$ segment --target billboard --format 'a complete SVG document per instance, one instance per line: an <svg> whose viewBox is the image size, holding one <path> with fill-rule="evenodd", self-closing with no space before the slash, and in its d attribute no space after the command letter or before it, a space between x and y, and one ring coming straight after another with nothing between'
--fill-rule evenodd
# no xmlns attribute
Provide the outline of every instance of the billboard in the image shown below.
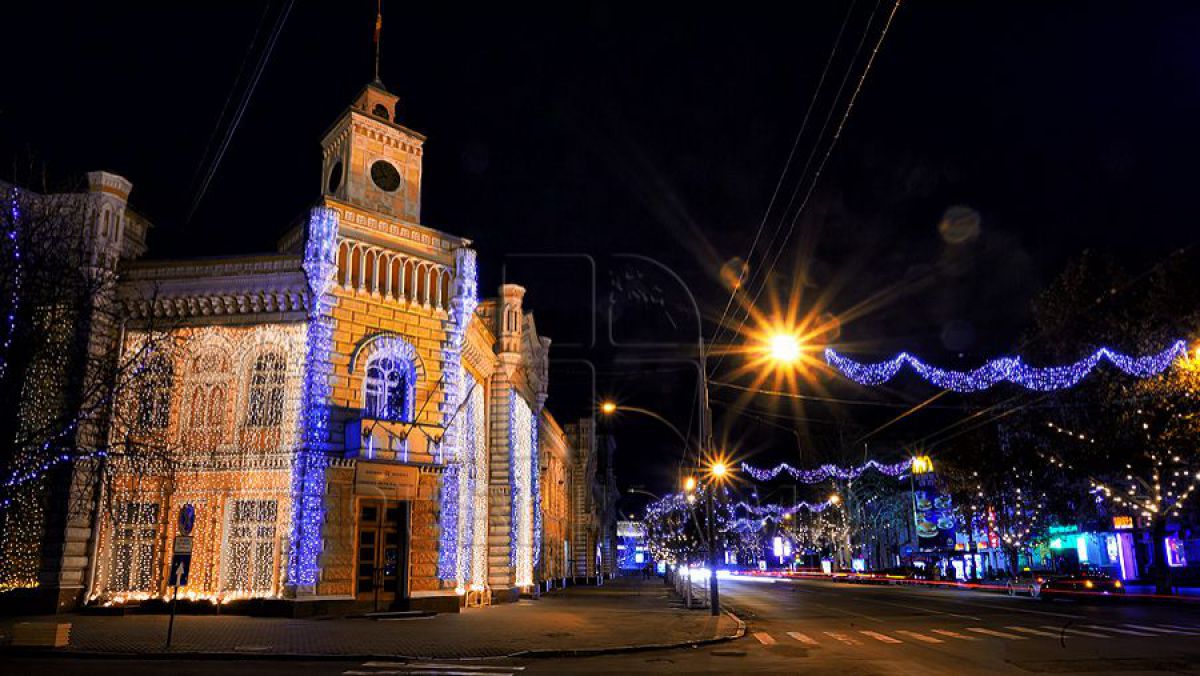
<svg viewBox="0 0 1200 676"><path fill-rule="evenodd" d="M914 476L913 495L913 506L916 532L920 549L926 551L954 549L955 544L956 520L951 496L940 491L937 484L935 472L928 472Z"/></svg>

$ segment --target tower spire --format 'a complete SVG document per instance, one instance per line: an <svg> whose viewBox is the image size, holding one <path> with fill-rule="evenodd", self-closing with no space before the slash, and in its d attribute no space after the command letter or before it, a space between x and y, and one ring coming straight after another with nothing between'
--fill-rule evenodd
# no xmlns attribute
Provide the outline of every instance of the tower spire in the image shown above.
<svg viewBox="0 0 1200 676"><path fill-rule="evenodd" d="M375 58L374 65L374 80L375 84L382 85L379 72L380 68L380 48L382 25L382 0L377 0L377 14L374 33Z"/></svg>

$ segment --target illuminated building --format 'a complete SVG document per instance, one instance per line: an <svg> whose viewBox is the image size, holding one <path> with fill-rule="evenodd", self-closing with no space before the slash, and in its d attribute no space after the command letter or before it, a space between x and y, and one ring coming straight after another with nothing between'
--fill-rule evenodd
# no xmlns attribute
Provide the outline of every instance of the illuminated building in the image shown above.
<svg viewBox="0 0 1200 676"><path fill-rule="evenodd" d="M567 455L557 425L545 410L549 340L539 336L521 286L505 284L494 299L478 298L476 254L470 241L420 224L424 136L395 122L398 99L377 81L365 87L322 138L321 198L308 214L282 236L277 253L191 260L132 261L144 245L144 223L125 251L115 246L103 261L114 274L113 299L123 321L109 354L129 371L111 390L112 415L89 448L106 449L94 508L65 531L77 593L96 605L140 602L170 595L172 543L180 533L178 515L186 504L195 508L194 550L180 598L228 603L252 597L290 603L297 614L305 603L355 603L397 608L457 609L471 591L489 590L494 602L513 598L539 583L542 571L565 577L560 551L543 560L545 538L565 539L563 481ZM120 208L132 187L122 178L103 174L120 184ZM541 486L553 481L547 521ZM541 469L547 442L553 469ZM548 442L538 433L543 421L552 430ZM25 481L18 466L7 478Z"/></svg>

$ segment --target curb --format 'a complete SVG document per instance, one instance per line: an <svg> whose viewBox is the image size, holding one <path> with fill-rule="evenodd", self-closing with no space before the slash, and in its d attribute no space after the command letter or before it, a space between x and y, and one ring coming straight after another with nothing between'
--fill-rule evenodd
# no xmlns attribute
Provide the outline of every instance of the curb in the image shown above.
<svg viewBox="0 0 1200 676"><path fill-rule="evenodd" d="M738 625L733 632L725 635L667 643L626 645L575 649L540 649L519 651L502 655L471 657L444 657L427 655L371 654L331 654L224 652L151 652L147 653L125 652L78 651L30 648L7 648L0 650L0 657L25 657L110 660L127 659L146 660L281 661L350 661L405 660L476 661L527 658L532 659L563 657L584 657L710 645L741 639L745 634L746 624L730 610L724 612Z"/></svg>

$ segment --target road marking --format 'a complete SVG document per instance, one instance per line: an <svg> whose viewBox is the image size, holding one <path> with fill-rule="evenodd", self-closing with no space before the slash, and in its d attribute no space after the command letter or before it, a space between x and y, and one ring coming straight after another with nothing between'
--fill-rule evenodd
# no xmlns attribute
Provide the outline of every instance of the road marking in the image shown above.
<svg viewBox="0 0 1200 676"><path fill-rule="evenodd" d="M930 613L980 621L983 619L979 617L936 610L930 608L877 600L872 600L868 603L887 605L918 611L922 613Z"/></svg>
<svg viewBox="0 0 1200 676"><path fill-rule="evenodd" d="M926 635L911 631L903 630L895 630L895 633L900 634L919 641L936 644L943 643L945 642L943 640L931 637Z"/></svg>
<svg viewBox="0 0 1200 676"><path fill-rule="evenodd" d="M1111 638L1109 635L1100 633L1086 631L1070 627L1060 627L1049 625L1043 625L1044 628L1071 635L1075 635L1096 638Z"/></svg>
<svg viewBox="0 0 1200 676"><path fill-rule="evenodd" d="M994 637L1004 638L1010 640L1026 640L1026 637L1020 636L1014 634L978 627L970 627L965 630Z"/></svg>
<svg viewBox="0 0 1200 676"><path fill-rule="evenodd" d="M457 663L410 662L369 661L361 666L368 668L419 669L445 669L450 668L462 671L469 671L479 673L523 671L525 667L521 666L466 665Z"/></svg>
<svg viewBox="0 0 1200 676"><path fill-rule="evenodd" d="M1016 626L1007 626L1004 628L1011 630L1049 638L1060 638L1062 635L1042 630Z"/></svg>
<svg viewBox="0 0 1200 676"><path fill-rule="evenodd" d="M825 631L824 634L841 642L854 646L861 645L861 642L854 638L842 633Z"/></svg>
<svg viewBox="0 0 1200 676"><path fill-rule="evenodd" d="M469 676L482 673L493 674L500 676L513 676L514 672L494 671L483 672L475 671L465 671L460 667L456 668L448 666L444 668L440 667L426 667L419 669L390 670L378 671L358 671L350 670L342 672L344 676L395 676L435 674L439 676Z"/></svg>
<svg viewBox="0 0 1200 676"><path fill-rule="evenodd" d="M1117 627L1090 625L1081 625L1087 628L1118 633L1128 635L1146 637L1151 637L1157 635L1149 632L1136 631L1129 629L1124 629Z"/></svg>
<svg viewBox="0 0 1200 676"><path fill-rule="evenodd" d="M881 633L868 630L861 630L858 632L884 643L897 644L903 643L903 641L894 638Z"/></svg>
<svg viewBox="0 0 1200 676"><path fill-rule="evenodd" d="M773 645L777 643L776 639L772 637L769 633L765 632L755 632L753 635L761 644L766 645Z"/></svg>
<svg viewBox="0 0 1200 676"><path fill-rule="evenodd" d="M802 633L796 632L787 632L787 635L796 640L807 645L818 645L817 641Z"/></svg>
<svg viewBox="0 0 1200 676"><path fill-rule="evenodd" d="M1179 625L1165 624L1160 624L1157 626L1181 630L1186 631L1195 631L1200 630L1200 627L1183 626Z"/></svg>
<svg viewBox="0 0 1200 676"><path fill-rule="evenodd" d="M962 605L983 607L1008 611L1012 611L1033 614L1074 619L1086 619L1086 616L1046 611L1031 610L1015 607L1016 604L1027 602L1022 600L1014 600L1012 606L1004 606L966 601L952 601L948 600L948 602L955 603Z"/></svg>
<svg viewBox="0 0 1200 676"><path fill-rule="evenodd" d="M1134 629L1167 634L1184 635L1200 635L1198 632L1173 627L1167 628L1160 628L1129 623L1125 623L1120 626ZM1161 627L1169 627L1169 625L1158 625Z"/></svg>
<svg viewBox="0 0 1200 676"><path fill-rule="evenodd" d="M974 641L979 640L975 637L969 636L948 630L938 629L932 629L931 631L940 635L947 636L953 638L970 641Z"/></svg>

